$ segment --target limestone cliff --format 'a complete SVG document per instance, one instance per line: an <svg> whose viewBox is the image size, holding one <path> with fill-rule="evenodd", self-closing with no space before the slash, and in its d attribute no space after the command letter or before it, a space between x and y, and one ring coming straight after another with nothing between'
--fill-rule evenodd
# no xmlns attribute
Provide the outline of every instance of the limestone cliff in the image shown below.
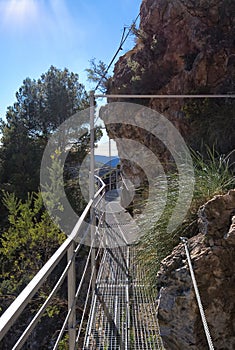
<svg viewBox="0 0 235 350"><path fill-rule="evenodd" d="M109 89L109 93L144 94L192 94L201 93L214 94L218 93L225 94L235 93L235 2L231 0L143 0L140 11L140 27L137 33L136 46L120 58L115 66L114 73ZM190 101L179 99L152 99L139 102L155 109L171 120L180 131L189 144L198 148L202 142L211 145L217 144L219 153L229 153L235 147L235 136L231 134L231 128L235 128L234 104L229 106L225 100L217 100L209 103L201 100L196 103L193 111L187 112L184 105ZM122 136L117 129L113 137L126 137L122 130ZM135 138L135 132L131 137Z"/></svg>
<svg viewBox="0 0 235 350"><path fill-rule="evenodd" d="M115 66L114 73L108 92L118 94L225 94L235 93L235 0L143 0L140 12L140 26L135 47L120 58ZM234 316L235 308L234 296L235 242L235 191L231 191L228 195L216 197L200 209L199 228L200 233L189 240L189 244L192 261L214 344L216 349L231 350L235 348ZM162 263L158 276L159 298L159 321L165 348L171 350L198 349L207 349L207 346L187 264L184 248L181 243ZM235 148L235 127L234 102L227 100L207 101L209 100L190 101L183 99L152 99L146 100L130 100L130 102L137 102L156 110L168 118L176 127L189 145L198 149L202 142L211 145L215 145L220 153L228 153ZM118 116L117 121L107 127L110 137L114 139L133 139L144 145L155 153L163 164L169 164L169 151L151 135L146 135L146 130L118 123ZM144 169L140 170L134 163L123 160L123 171L135 184L144 180ZM118 140L117 145L120 156L131 153L126 144Z"/></svg>
<svg viewBox="0 0 235 350"><path fill-rule="evenodd" d="M199 225L200 233L189 240L189 249L196 278L215 349L221 349L231 350L235 348L235 326L234 322L235 302L234 295L235 279L234 275L235 267L235 190L231 190L228 194L215 197L199 209ZM159 292L159 310L158 315L161 333L166 350L193 349L191 350L207 349L207 345L189 271L183 244L179 244L174 250L170 256L163 260L157 277Z"/></svg>
<svg viewBox="0 0 235 350"><path fill-rule="evenodd" d="M165 0L143 0L140 12L140 28L137 34L137 44L133 49L120 58L115 68L110 91L114 93L121 93L180 94L201 90L211 93L228 93L235 89L234 75L235 55L235 4L233 0L177 0L173 1ZM165 112L169 101L164 101L163 105L156 101L151 101L150 105L162 108L159 112Z"/></svg>

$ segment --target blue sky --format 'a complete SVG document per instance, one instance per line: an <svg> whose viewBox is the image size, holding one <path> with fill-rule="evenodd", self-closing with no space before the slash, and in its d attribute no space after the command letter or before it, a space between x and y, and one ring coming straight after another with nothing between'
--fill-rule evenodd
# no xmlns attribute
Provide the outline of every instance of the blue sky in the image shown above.
<svg viewBox="0 0 235 350"><path fill-rule="evenodd" d="M1 87L0 92L0 117L4 118L7 106L12 105L15 100L15 93L19 88L26 77L38 79L52 65L62 69L66 67L71 71L79 74L80 80L89 90L91 86L86 80L85 68L89 68L89 60L93 58L109 63L119 44L124 26L132 23L139 11L141 0L120 0L116 1L108 0L0 0L0 43L1 47L0 66ZM133 48L133 38L125 43L124 52Z"/></svg>

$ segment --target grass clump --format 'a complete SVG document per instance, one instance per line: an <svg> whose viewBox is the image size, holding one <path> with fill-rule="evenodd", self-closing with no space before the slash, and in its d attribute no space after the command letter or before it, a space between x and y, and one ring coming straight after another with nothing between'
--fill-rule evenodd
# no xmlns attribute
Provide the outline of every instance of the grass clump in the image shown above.
<svg viewBox="0 0 235 350"><path fill-rule="evenodd" d="M145 271L148 280L153 288L156 283L156 275L160 267L160 263L166 256L170 254L172 250L179 242L179 236L192 237L198 233L197 218L197 214L199 207L214 196L219 194L223 194L235 187L235 177L231 170L231 153L227 156L221 156L214 151L208 148L206 157L203 157L200 153L192 151L192 155L194 166L195 182L194 193L192 201L186 217L183 222L174 232L167 232L168 221L172 214L178 198L178 178L177 174L170 173L166 175L167 183L162 179L157 179L156 183L156 199L151 202L148 206L148 210L138 219L138 223L144 233L141 238L138 247L138 258ZM157 194L159 191L159 186L167 186L167 198L164 210L160 218L156 218L159 205L159 198L157 198Z"/></svg>

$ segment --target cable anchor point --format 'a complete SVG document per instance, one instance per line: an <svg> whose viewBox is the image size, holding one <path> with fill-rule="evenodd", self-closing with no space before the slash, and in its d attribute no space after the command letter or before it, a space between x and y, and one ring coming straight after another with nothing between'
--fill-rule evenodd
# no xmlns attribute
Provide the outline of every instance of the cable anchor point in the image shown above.
<svg viewBox="0 0 235 350"><path fill-rule="evenodd" d="M188 238L186 237L180 237L180 240L183 242L181 243L188 244Z"/></svg>

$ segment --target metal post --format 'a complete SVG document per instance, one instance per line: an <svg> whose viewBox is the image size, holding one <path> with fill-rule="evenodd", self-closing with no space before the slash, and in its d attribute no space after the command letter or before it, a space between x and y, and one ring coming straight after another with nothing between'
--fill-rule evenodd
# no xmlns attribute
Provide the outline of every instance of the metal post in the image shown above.
<svg viewBox="0 0 235 350"><path fill-rule="evenodd" d="M95 108L94 91L91 91L90 94L90 182L89 191L90 199L93 199L94 197L95 186L94 185L94 145L95 141L94 132L94 122Z"/></svg>
<svg viewBox="0 0 235 350"><path fill-rule="evenodd" d="M112 187L112 177L111 179L112 174L111 159L111 140L109 137L109 191L111 191Z"/></svg>
<svg viewBox="0 0 235 350"><path fill-rule="evenodd" d="M75 301L76 285L76 276L75 263L75 259L73 259L71 263L71 265L68 272L68 310L70 311L70 315L68 320L68 324L69 346L69 350L74 350L75 348L76 336L76 306L74 302ZM72 259L74 252L75 246L75 242L72 242L72 243L67 252L67 256L68 262Z"/></svg>
<svg viewBox="0 0 235 350"><path fill-rule="evenodd" d="M94 179L94 168L95 160L94 149L95 139L94 128L95 106L94 91L91 91L90 94L90 169L89 190L89 195L90 199L94 199L95 188ZM91 243L92 243L95 233L95 222L94 207L92 206L90 210L90 217L91 239ZM91 272L95 264L95 249L92 250L91 259ZM93 279L92 284L92 291L94 292L95 289L96 271L94 271Z"/></svg>
<svg viewBox="0 0 235 350"><path fill-rule="evenodd" d="M203 325L205 333L207 340L208 346L210 350L214 350L214 348L211 337L209 329L206 318L201 300L199 291L198 289L196 280L192 264L188 247L188 239L185 237L180 237L181 240L184 245L188 262L189 267L192 280L196 297Z"/></svg>

